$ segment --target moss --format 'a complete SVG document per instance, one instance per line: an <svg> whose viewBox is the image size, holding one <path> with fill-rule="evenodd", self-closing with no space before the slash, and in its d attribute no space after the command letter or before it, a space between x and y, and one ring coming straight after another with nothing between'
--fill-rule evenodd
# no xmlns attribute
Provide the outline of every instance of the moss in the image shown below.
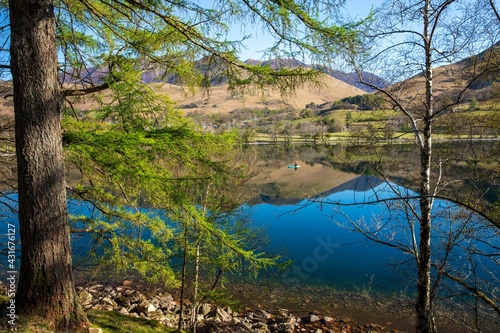
<svg viewBox="0 0 500 333"><path fill-rule="evenodd" d="M169 328L155 320L150 320L142 318L138 318L114 312L92 310L87 313L88 317L91 322L91 327L102 328L104 333L135 333L180 332L172 328Z"/></svg>
<svg viewBox="0 0 500 333"><path fill-rule="evenodd" d="M88 317L91 322L90 327L102 328L104 333L147 333L182 332L175 329L166 327L158 321L124 315L114 312L92 310L87 313ZM51 333L53 332L46 323L42 323L40 318L34 318L18 317L16 320L16 326L17 332L30 333ZM2 318L0 321L0 331L7 331L11 328L7 322L8 317L5 314L6 307L9 301L8 297L0 295L0 311Z"/></svg>

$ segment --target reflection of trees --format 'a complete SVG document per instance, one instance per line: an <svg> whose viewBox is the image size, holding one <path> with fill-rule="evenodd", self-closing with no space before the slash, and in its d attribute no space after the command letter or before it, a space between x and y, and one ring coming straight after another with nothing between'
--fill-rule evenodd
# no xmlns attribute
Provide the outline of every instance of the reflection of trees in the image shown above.
<svg viewBox="0 0 500 333"><path fill-rule="evenodd" d="M384 72L395 82L411 78L386 88L365 81L364 83L377 91L393 109L405 117L409 122L415 139L416 173L404 177L418 190L413 200L392 185L390 170L382 163L376 164L375 171L387 182L406 214L400 217L406 228L400 231L408 233L410 242L402 244L381 236L386 231L395 237L394 225L386 221L375 223L377 229L365 229L361 223L352 222L351 226L374 241L398 248L413 255L416 271L415 326L418 333L436 332L435 313L439 305L438 290L447 284L445 272L454 275L448 268L453 249L460 246L462 238L474 242L487 242L491 239L477 239L475 234L467 233L469 222L498 220L498 215L489 215L490 211L482 210L483 197L486 192L470 191L462 185L461 191L468 193L454 198L465 201L458 204L475 209L474 214L463 223L454 208L439 207L437 198L449 194L449 189L463 183L463 175L456 178L444 178L444 171L447 166L453 166L453 151L449 154L436 150L435 145L439 140L435 126L446 122L455 106L462 104L471 90L491 82L490 77L498 75L498 56L497 35L489 33L498 30L499 22L491 9L495 6L485 6L485 3L474 1L425 1L388 1L374 14L379 17L374 26L366 31L366 55L354 54L348 59L359 73L359 79L363 82L362 72L366 70ZM475 156L475 151L471 149L472 166L469 170L470 180L476 184L481 180L473 165L489 170L491 177L482 180L495 184L499 181L498 164L489 165ZM452 62L459 70L452 85L440 79L443 74L438 67ZM479 297L477 293L471 293L469 289L485 287L471 279L461 291L484 302L485 298ZM477 130L482 135L482 129L469 120L465 125L471 139ZM436 99L440 90L453 91L441 100ZM448 221L449 229L441 228L440 221ZM496 254L490 252L493 264L498 265ZM437 250L442 242L446 240L444 250ZM481 331L482 323L477 321L477 330ZM477 257L468 256L478 265ZM475 274L474 269L470 269L464 273ZM484 318L477 311L478 319ZM489 294L494 299L499 295ZM436 235L442 238L436 241Z"/></svg>
<svg viewBox="0 0 500 333"><path fill-rule="evenodd" d="M498 170L500 163L500 144L495 142L456 141L434 145L434 152L440 159L433 163L435 172L430 175L440 179L440 191L434 194L435 203L431 216L433 223L431 242L433 246L431 297L435 304L445 304L450 300L457 301L463 306L474 311L477 315L477 319L469 318L467 325L471 326L476 320L480 328L484 329L488 321L492 321L496 311L491 311L491 305L498 306L500 285L494 273L500 269L498 199L500 191ZM371 240L400 249L415 261L417 253L414 249L415 241L419 240L419 217L418 198L419 158L417 146L407 144L378 147L349 147L326 158L332 165L343 170L381 177L391 184L398 184L416 192L403 192L398 187L394 187L398 200L386 202L382 199L383 193L376 194L382 203L386 205L391 217L386 220L378 216L375 220L361 221L351 221L351 228L366 235ZM447 198L458 206L444 206L438 203ZM455 267L453 262L459 262L458 257L466 261L462 266ZM405 239L405 243L401 243L401 237ZM476 249L482 247L481 252Z"/></svg>
<svg viewBox="0 0 500 333"><path fill-rule="evenodd" d="M459 323L468 331L476 331L495 332L496 316L500 315L500 280L498 276L500 269L500 242L497 228L474 213L457 207L452 203L444 201L437 201L432 217L434 222L431 236L432 242L433 259L432 263L433 271L430 295L434 303L441 303L441 311L435 319L445 318ZM418 205L419 195L404 188L386 183L385 188L376 191L372 202L386 206L386 214L356 221L352 220L338 208L337 212L343 214L346 220L346 226L352 230L361 233L373 242L400 250L404 255L400 263L406 267L408 263L417 263L419 255L419 210ZM458 303L459 308L464 305L471 309L474 318L470 318L470 312L465 308L456 313L447 309L457 308ZM409 265L410 273L414 272L414 265Z"/></svg>

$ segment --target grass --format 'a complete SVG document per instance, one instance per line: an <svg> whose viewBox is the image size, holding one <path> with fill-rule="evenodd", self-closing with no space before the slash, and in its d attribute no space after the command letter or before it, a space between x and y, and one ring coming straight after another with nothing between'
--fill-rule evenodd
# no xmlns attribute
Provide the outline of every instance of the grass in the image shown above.
<svg viewBox="0 0 500 333"><path fill-rule="evenodd" d="M103 329L103 333L146 333L183 332L173 328L167 327L158 321L135 317L121 314L116 312L112 312L96 310L89 310L87 315L91 323L90 327ZM40 320L32 320L18 317L16 320L16 332L29 333L53 333L46 324L40 322ZM7 322L8 318L5 312L10 298L0 295L0 311L2 318L0 321L0 332L8 332L11 327Z"/></svg>
<svg viewBox="0 0 500 333"><path fill-rule="evenodd" d="M175 329L167 327L156 320L150 320L142 318L138 318L114 312L92 310L87 313L88 317L91 322L91 327L102 328L104 333L142 333L177 332L182 332Z"/></svg>

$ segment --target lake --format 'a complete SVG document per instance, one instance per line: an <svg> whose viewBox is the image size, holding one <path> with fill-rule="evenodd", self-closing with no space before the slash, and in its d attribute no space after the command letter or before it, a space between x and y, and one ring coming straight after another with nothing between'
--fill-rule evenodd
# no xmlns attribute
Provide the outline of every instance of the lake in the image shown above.
<svg viewBox="0 0 500 333"><path fill-rule="evenodd" d="M376 155L363 150L351 151L337 147L298 147L259 147L263 165L261 174L254 180L258 195L247 208L256 227L266 227L270 242L268 249L272 252L284 252L294 262L288 271L264 275L266 278L292 285L327 286L342 290L368 291L386 294L414 291L416 275L415 257L411 253L413 241L409 221L414 228L418 242L418 220L398 201L367 205L363 202L383 201L388 198L394 198L396 192L405 196L415 196L416 192L391 182L387 183L377 176L359 176L360 168L368 175L377 174L369 166L377 167ZM490 277L500 273L496 248L500 243L499 231L471 214L444 200L436 200L433 212L433 249L435 263L439 263L446 258L448 264L455 265L458 271L470 273L482 278L490 290L500 287L500 281ZM419 156L410 147L389 147L380 156L385 156L386 173L401 184L411 184L418 171L408 166L418 167ZM455 165L443 171L443 178L453 184L459 183L455 179L465 179L468 175L463 165L468 156L462 150L458 153L447 145L435 147L443 156L445 151L454 151ZM372 231L380 227L376 234L379 239L398 246L406 251L372 242L359 232L352 232L354 226ZM480 145L473 147L477 157L499 148L495 143L495 147ZM492 198L498 197L498 185L487 184L487 189L481 192ZM461 192L462 185L450 185L450 193ZM450 237L456 237L456 244L446 251ZM297 162L301 167L297 169L287 168ZM467 254L470 249L478 253L474 255ZM493 253L482 258L479 253ZM418 202L414 201L412 205L418 210ZM448 285L445 289L452 289L457 286ZM467 266L467 260L474 269Z"/></svg>
<svg viewBox="0 0 500 333"><path fill-rule="evenodd" d="M394 249L368 242L364 236L346 229L344 213L352 220L358 220L384 214L384 208L380 205L355 205L342 208L342 213L338 213L338 206L334 204L326 204L325 202L339 202L346 204L363 201L373 196L372 190L361 185L369 180L361 177L349 182L351 189L342 186L334 193L290 205L277 205L269 203L263 203L249 207L251 218L255 226L266 228L270 239L269 252L283 252L294 262L291 268L276 277L284 283L311 285L326 285L337 288L350 290L357 289L385 292L396 292L405 288L406 278L398 275L392 264L401 260L401 253ZM373 190L381 191L385 185L380 183L377 179L372 179ZM310 202L315 199L319 202Z"/></svg>
<svg viewBox="0 0 500 333"><path fill-rule="evenodd" d="M342 290L367 291L392 294L413 289L415 276L415 263L413 257L397 249L369 241L361 233L352 231L351 221L367 228L383 223L387 227L379 232L380 237L406 245L412 242L405 221L405 211L400 207L383 204L369 205L361 203L394 197L386 182L375 176L359 176L359 165L370 175L366 162L371 156L362 151L356 152L336 147L278 147L268 146L255 148L260 162L260 172L251 182L250 191L254 194L243 208L251 217L253 227L265 227L270 242L266 249L272 253L282 253L294 262L287 271L263 273L260 278L293 285L326 286ZM411 161L416 155L405 147L398 147L396 152L390 151L384 154L391 159L395 170L401 171L401 167L397 160ZM15 215L3 204L0 208L2 216L1 234L6 235L6 223L16 223ZM79 253L88 241L79 239L73 243L74 253ZM435 250L438 254L442 241L442 236L435 234ZM81 213L85 214L85 208L70 201L69 207L84 209ZM459 262L460 253L454 253L449 260ZM485 267L497 272L498 267L488 262ZM400 186L395 186L395 190L415 193ZM437 225L436 230L449 226L444 222ZM287 168L295 163L299 164L301 168ZM491 232L485 229L485 237L490 237ZM413 170L402 170L411 175ZM499 242L492 238L493 246ZM494 286L499 281L490 281ZM343 161L337 164L334 159ZM354 161L355 167L349 166ZM391 171L398 176L401 174ZM436 207L441 205L440 200Z"/></svg>

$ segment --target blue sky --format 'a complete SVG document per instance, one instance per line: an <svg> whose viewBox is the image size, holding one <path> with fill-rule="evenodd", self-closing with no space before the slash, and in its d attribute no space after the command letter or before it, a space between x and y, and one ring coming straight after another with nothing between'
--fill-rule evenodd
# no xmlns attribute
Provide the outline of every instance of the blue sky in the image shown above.
<svg viewBox="0 0 500 333"><path fill-rule="evenodd" d="M262 59L263 55L262 51L273 44L272 38L268 35L264 33L261 26L257 26L253 27L245 27L245 35L252 35L251 39L245 41L246 49L242 49L240 55L240 60L254 59L258 60ZM381 4L384 0L347 0L345 6L345 11L351 18L362 18L366 17L372 7L375 8ZM243 34L240 26L235 25L232 30L233 37L236 38L242 36Z"/></svg>

